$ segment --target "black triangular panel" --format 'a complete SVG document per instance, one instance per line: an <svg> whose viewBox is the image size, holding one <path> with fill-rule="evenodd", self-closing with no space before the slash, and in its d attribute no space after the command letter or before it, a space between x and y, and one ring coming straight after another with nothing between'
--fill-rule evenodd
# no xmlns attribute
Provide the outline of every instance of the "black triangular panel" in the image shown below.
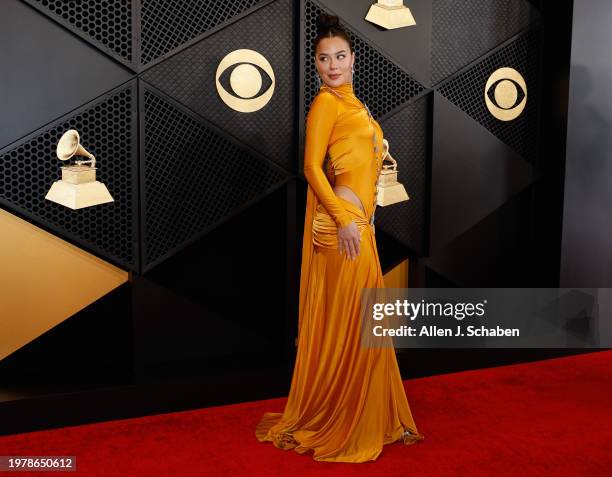
<svg viewBox="0 0 612 477"><path fill-rule="evenodd" d="M2 0L0 21L0 62L2 69L0 84L2 111L0 115L0 149L51 122L91 100L129 80L133 76L130 72L37 11L17 0Z"/></svg>
<svg viewBox="0 0 612 477"><path fill-rule="evenodd" d="M148 82L238 139L245 144L289 170L296 169L295 136L295 93L296 89L294 61L294 2L290 0L279 0L258 10L143 73L142 78ZM216 89L215 74L220 61L230 52L243 48L255 50L264 56L271 64L275 78L274 92L269 102L260 110L248 113L233 110L222 101ZM224 71L231 73L231 66Z"/></svg>
<svg viewBox="0 0 612 477"><path fill-rule="evenodd" d="M400 67L372 46L357 32L341 21L341 24L350 32L356 57L355 64L355 75L353 79L355 94L366 103L374 116L379 117L384 115L423 92L425 88ZM304 53L304 87L305 115L318 91L316 79L317 75L312 46L316 33L316 20L320 12L335 13L313 1L305 0L305 17L303 45Z"/></svg>
<svg viewBox="0 0 612 477"><path fill-rule="evenodd" d="M443 95L512 148L526 160L535 163L539 152L538 140L539 136L540 82L539 60L540 50L540 31L536 29L523 34L515 40L484 58L467 70L441 85L438 90ZM484 98L484 92L487 80L493 72L502 67L512 67L524 77L527 87L527 100L526 107L518 118L510 121L502 121L495 118L487 109Z"/></svg>
<svg viewBox="0 0 612 477"><path fill-rule="evenodd" d="M142 46L141 61L144 65L163 56L172 50L255 6L270 0L205 0L147 0L143 2L141 13L142 31ZM277 19L276 27L282 25L282 21Z"/></svg>
<svg viewBox="0 0 612 477"><path fill-rule="evenodd" d="M429 95L406 107L381 123L385 138L389 141L389 151L393 158L397 161L398 181L404 185L409 195L410 200L389 206L376 208L375 215L375 222L377 229L381 229L414 251L420 254L425 254L427 193L427 135Z"/></svg>
<svg viewBox="0 0 612 477"><path fill-rule="evenodd" d="M0 382L4 388L8 383L23 384L35 384L34 388L52 385L53 391L64 386L69 389L76 382L80 383L87 382L101 386L102 375L108 377L114 375L117 380L121 381L129 375L134 351L131 336L133 329L131 318L131 283L125 283L109 292L17 350L0 361ZM88 286L84 283L71 283L66 286L77 287ZM7 396L0 391L0 402Z"/></svg>
<svg viewBox="0 0 612 477"><path fill-rule="evenodd" d="M132 41L133 36L132 27L132 18L135 8L133 4L134 0L77 1L55 0L23 0L34 7L124 64L135 69Z"/></svg>
<svg viewBox="0 0 612 477"><path fill-rule="evenodd" d="M532 167L512 150L443 97L436 93L434 97L434 126L432 172L432 191L430 249L433 253L473 226L531 183L533 174Z"/></svg>
<svg viewBox="0 0 612 477"><path fill-rule="evenodd" d="M223 220L235 214L256 199L266 194L283 183L287 177L280 169L274 167L264 159L248 152L227 137L215 127L143 82L141 86L141 130L143 145L141 167L142 186L143 250L143 261L145 270L160 262L197 238Z"/></svg>
<svg viewBox="0 0 612 477"><path fill-rule="evenodd" d="M533 247L533 241L530 232L532 225L532 186L528 186L520 192L449 242L434 251L427 261L438 273L458 286L469 287L497 287L542 286L535 272L540 268L538 262L542 257Z"/></svg>
<svg viewBox="0 0 612 477"><path fill-rule="evenodd" d="M539 18L537 10L525 0L463 0L459 3L455 0L433 0L432 50L432 84L436 84L512 37L531 24Z"/></svg>
<svg viewBox="0 0 612 477"><path fill-rule="evenodd" d="M136 124L136 85L135 80L111 92L1 151L0 152L0 204L26 216L62 237L80 244L105 258L126 268L137 269L137 248L138 238L136 226L137 209ZM105 184L115 202L74 210L44 199L51 185L61 177L60 163L56 155L57 141L68 128L79 131L82 145L96 157L97 180Z"/></svg>

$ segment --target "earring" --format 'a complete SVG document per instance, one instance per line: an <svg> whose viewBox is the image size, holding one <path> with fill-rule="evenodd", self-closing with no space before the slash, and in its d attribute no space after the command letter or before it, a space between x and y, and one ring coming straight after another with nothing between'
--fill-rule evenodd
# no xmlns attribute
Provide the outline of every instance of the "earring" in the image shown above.
<svg viewBox="0 0 612 477"><path fill-rule="evenodd" d="M354 77L355 79L355 73L354 66L352 66L352 82L355 83Z"/></svg>
<svg viewBox="0 0 612 477"><path fill-rule="evenodd" d="M322 84L320 77L317 73L315 76L316 77L316 81L317 89L320 89Z"/></svg>

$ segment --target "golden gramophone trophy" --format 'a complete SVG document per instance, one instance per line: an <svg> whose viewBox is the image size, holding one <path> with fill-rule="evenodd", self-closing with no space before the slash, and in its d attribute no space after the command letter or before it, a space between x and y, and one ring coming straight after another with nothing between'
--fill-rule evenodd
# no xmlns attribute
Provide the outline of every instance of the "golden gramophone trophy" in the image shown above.
<svg viewBox="0 0 612 477"><path fill-rule="evenodd" d="M404 186L397 180L397 162L389 153L389 144L387 140L383 138L383 165L377 183L377 206L386 206L409 200L409 197ZM391 161L391 164L387 165L384 164L385 159Z"/></svg>
<svg viewBox="0 0 612 477"><path fill-rule="evenodd" d="M76 156L88 157L88 160L75 160L74 164L61 167L62 173L62 179L54 182L44 198L75 210L82 208L115 201L112 197L104 184L96 180L95 157L80 144L80 138L77 130L71 129L64 133L58 143L56 152L58 158L62 161L67 161Z"/></svg>
<svg viewBox="0 0 612 477"><path fill-rule="evenodd" d="M378 0L376 4L372 5L369 10L365 19L370 22L387 29L393 29L416 25L415 20L409 8L404 5L402 0Z"/></svg>

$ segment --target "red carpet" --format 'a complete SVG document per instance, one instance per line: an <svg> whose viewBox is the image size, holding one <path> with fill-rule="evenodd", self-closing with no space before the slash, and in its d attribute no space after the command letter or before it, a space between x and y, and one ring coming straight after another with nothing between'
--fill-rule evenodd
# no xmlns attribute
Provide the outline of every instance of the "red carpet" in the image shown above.
<svg viewBox="0 0 612 477"><path fill-rule="evenodd" d="M300 476L304 475L459 476L611 476L612 472L612 350L570 357L410 380L405 383L409 399L419 430L425 435L425 440L412 446L397 443L386 446L377 461L361 464L323 463L313 461L311 456L277 449L270 443L259 443L254 436L255 426L264 411L282 411L285 398L139 418L10 436L0 437L0 455L77 455L77 475L98 476ZM13 472L5 475L33 475Z"/></svg>

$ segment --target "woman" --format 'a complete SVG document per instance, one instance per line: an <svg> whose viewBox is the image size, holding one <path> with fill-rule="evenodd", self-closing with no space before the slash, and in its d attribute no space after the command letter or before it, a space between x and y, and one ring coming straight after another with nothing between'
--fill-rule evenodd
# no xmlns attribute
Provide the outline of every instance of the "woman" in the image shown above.
<svg viewBox="0 0 612 477"><path fill-rule="evenodd" d="M304 173L308 183L300 288L298 348L290 392L284 413L265 413L255 431L259 441L272 441L276 447L304 453L312 451L314 460L336 462L361 462L376 460L385 444L401 440L405 444L412 444L425 438L417 429L410 411L393 348L366 348L360 346L360 301L362 288L385 288L374 236L373 216L376 205L376 184L382 161L382 131L365 106L355 97L352 84L355 55L348 33L338 24L338 17L322 14L317 20L318 34L314 42L315 63L323 83L311 106L306 123Z"/></svg>

